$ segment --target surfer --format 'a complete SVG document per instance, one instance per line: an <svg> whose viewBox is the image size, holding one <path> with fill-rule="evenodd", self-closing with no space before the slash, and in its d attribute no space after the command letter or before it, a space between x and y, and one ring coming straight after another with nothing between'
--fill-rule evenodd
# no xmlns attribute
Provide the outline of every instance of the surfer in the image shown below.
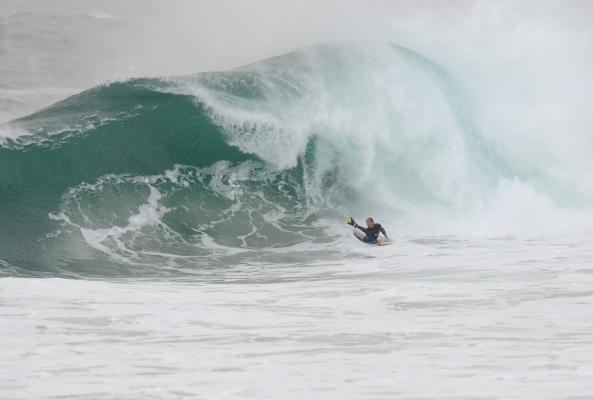
<svg viewBox="0 0 593 400"><path fill-rule="evenodd" d="M388 237L383 227L378 223L374 222L373 218L369 217L366 220L367 229L359 225L349 216L347 223L358 229L364 233L361 233L355 230L354 235L360 240L367 243L377 243L379 235L381 232L385 238L388 239Z"/></svg>

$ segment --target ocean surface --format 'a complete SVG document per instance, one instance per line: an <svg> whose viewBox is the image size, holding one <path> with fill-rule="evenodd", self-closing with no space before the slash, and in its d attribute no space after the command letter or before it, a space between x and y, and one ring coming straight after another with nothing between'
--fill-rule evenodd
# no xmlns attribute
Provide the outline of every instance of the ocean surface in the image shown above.
<svg viewBox="0 0 593 400"><path fill-rule="evenodd" d="M593 390L593 144L587 118L562 124L564 114L536 104L526 107L518 131L500 135L491 119L507 106L514 110L522 96L494 99L488 108L459 72L414 49L391 42L342 42L312 46L225 71L118 79L120 68L107 43L93 50L65 39L87 29L91 36L123 29L117 20L104 15L0 14L0 224L0 399L177 399L181 398L330 399L592 399ZM394 243L383 248L358 242L345 222L350 214L360 222L370 215L383 225ZM548 117L555 136L539 130L535 111Z"/></svg>

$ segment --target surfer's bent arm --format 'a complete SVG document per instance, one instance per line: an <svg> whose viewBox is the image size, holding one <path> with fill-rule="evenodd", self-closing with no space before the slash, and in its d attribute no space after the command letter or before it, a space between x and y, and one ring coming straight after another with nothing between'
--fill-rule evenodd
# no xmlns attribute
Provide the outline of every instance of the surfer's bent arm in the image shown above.
<svg viewBox="0 0 593 400"><path fill-rule="evenodd" d="M388 237L383 227L381 227L380 230L383 235L387 240L388 238Z"/></svg>

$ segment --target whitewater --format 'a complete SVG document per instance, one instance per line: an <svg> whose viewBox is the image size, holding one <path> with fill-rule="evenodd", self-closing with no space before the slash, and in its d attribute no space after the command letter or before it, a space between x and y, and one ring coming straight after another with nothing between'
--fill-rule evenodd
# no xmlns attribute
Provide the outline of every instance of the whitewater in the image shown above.
<svg viewBox="0 0 593 400"><path fill-rule="evenodd" d="M591 83L587 65L561 56L548 69L531 53L531 62L496 71L483 60L455 64L441 49L388 40L326 41L230 68L180 74L137 74L92 84L95 74L74 76L61 68L55 79L28 80L18 74L19 45L31 46L19 32L36 29L58 35L64 22L75 32L87 27L93 31L123 30L117 19L106 15L47 16L41 12L0 17L0 24L14 45L0 48L4 80L0 80L0 303L0 399L177 399L181 398L398 399L591 399L593 390L593 123L582 102ZM357 242L345 220L351 215L360 222L370 215L385 227L394 244L380 247ZM547 53L568 51L563 43L546 40ZM542 65L541 75L563 77L544 80L527 66ZM59 39L50 54L69 52ZM530 52L517 46L502 53ZM593 38L580 30L573 38ZM501 83L516 82L512 90Z"/></svg>

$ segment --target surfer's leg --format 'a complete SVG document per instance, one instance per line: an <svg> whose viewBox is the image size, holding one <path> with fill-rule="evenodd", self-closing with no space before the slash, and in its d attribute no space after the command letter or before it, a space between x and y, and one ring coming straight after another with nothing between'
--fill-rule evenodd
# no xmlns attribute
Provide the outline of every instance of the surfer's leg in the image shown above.
<svg viewBox="0 0 593 400"><path fill-rule="evenodd" d="M356 228L353 228L353 233L356 238L364 242L366 241L366 235L361 231Z"/></svg>

